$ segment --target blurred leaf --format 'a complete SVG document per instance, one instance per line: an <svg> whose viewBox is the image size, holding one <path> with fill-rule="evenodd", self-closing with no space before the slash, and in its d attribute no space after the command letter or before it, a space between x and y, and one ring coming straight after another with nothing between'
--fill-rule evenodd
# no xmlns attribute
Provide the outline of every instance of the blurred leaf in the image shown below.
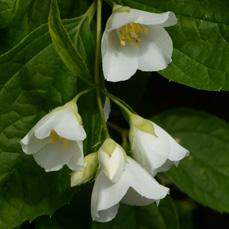
<svg viewBox="0 0 229 229"><path fill-rule="evenodd" d="M209 90L229 90L229 67L228 63L229 55L229 45L228 41L229 37L229 13L229 2L226 0L206 0L166 1L156 0L152 1L146 0L112 0L116 3L151 12L174 11L178 18L178 24L175 26L168 29L174 43L173 63L168 68L159 73L168 79L195 88Z"/></svg>
<svg viewBox="0 0 229 229"><path fill-rule="evenodd" d="M153 120L174 136L183 146L190 150L190 156L184 160L182 162L177 168L173 168L170 172L166 173L171 179L182 191L186 193L195 200L206 206L210 207L221 212L229 212L229 200L228 196L229 184L229 125L222 120L207 113L186 109L178 109L162 113L153 119Z"/></svg>
<svg viewBox="0 0 229 229"><path fill-rule="evenodd" d="M195 229L194 227L193 212L195 207L194 203L190 200L186 200L184 201L177 201L176 204L177 209L179 214L180 228L191 229Z"/></svg>
<svg viewBox="0 0 229 229"><path fill-rule="evenodd" d="M115 219L110 222L106 223L102 223L94 222L92 228L93 229L124 229L128 228L135 229L179 229L179 220L176 208L171 198L167 197L161 201L158 207L154 204L142 207L133 207L125 205L121 205L118 214Z"/></svg>

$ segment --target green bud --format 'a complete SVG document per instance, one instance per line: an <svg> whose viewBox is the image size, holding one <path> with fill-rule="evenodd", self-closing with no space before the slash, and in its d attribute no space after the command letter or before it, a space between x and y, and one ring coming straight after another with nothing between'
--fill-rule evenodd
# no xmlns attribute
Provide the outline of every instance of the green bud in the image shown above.
<svg viewBox="0 0 229 229"><path fill-rule="evenodd" d="M96 174L98 166L98 162L97 153L92 153L84 157L84 164L85 166L83 170L73 172L71 175L71 187L73 187L87 182L93 179Z"/></svg>

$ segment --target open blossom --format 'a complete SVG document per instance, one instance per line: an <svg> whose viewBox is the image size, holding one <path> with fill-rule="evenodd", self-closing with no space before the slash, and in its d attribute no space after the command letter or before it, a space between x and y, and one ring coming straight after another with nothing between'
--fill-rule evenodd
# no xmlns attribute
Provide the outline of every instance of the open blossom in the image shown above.
<svg viewBox="0 0 229 229"><path fill-rule="evenodd" d="M63 106L58 107L46 115L40 120L37 123L20 142L22 147L23 151L27 154L33 155L34 159L40 166L44 168L46 172L52 171L56 171L60 169L66 164L70 169L75 170L82 169L84 164L83 151L83 140L86 138L86 134L82 125L82 121L77 109L76 103L72 101L67 103Z"/></svg>
<svg viewBox="0 0 229 229"><path fill-rule="evenodd" d="M130 132L129 137L131 145L131 149L134 157L137 161L153 175L154 175L158 172L164 171L168 170L171 166L173 164L177 165L179 162L181 160L189 154L188 150L184 148L175 141L167 132L157 125L151 121L143 118L133 113L130 117Z"/></svg>
<svg viewBox="0 0 229 229"><path fill-rule="evenodd" d="M92 193L91 202L91 212L93 220L101 222L107 222L113 219L117 214L120 202L130 205L135 205L140 206L150 204L154 202L158 202L168 194L169 189L161 185L144 169L136 162L125 154L123 148L111 139L107 139L99 150L98 153L98 157L100 166L100 170L96 178Z"/></svg>
<svg viewBox="0 0 229 229"><path fill-rule="evenodd" d="M157 13L152 13L134 9L118 6L119 8L113 12L108 21L102 39L102 52L103 72L106 80L115 82L129 79L138 69L142 71L158 71L164 69L171 61L171 59L173 48L172 40L164 27L175 25L177 22L176 16L173 12Z"/></svg>

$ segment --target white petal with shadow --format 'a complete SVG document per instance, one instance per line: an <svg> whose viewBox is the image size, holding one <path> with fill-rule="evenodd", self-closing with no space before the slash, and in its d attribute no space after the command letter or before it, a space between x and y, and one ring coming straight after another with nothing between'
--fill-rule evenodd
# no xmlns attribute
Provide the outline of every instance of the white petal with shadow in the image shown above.
<svg viewBox="0 0 229 229"><path fill-rule="evenodd" d="M172 57L173 46L172 41L169 35L165 29L160 27L155 26L151 26L150 28L150 32L144 36L144 39L139 47L139 52L138 69L144 71L158 71L166 68L171 61L172 61L171 57Z"/></svg>

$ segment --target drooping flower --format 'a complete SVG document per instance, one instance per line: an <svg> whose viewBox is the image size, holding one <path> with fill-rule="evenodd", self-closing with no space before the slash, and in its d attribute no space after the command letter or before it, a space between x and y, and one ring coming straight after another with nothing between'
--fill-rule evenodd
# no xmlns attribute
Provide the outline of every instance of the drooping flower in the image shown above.
<svg viewBox="0 0 229 229"><path fill-rule="evenodd" d="M171 59L173 48L172 40L164 27L176 25L177 21L175 14L173 12L157 13L152 13L143 11L120 6L117 6L108 21L102 39L101 47L102 51L103 72L106 80L115 82L129 79L138 69L142 71L158 71L166 68L172 59Z"/></svg>
<svg viewBox="0 0 229 229"><path fill-rule="evenodd" d="M111 139L107 139L99 150L98 155L100 166L100 170L96 178L92 193L91 202L91 214L94 221L107 222L113 219L117 214L120 202L130 205L135 205L140 206L150 204L154 202L158 202L168 194L169 189L161 185L144 169L136 162L125 154L123 148Z"/></svg>
<svg viewBox="0 0 229 229"><path fill-rule="evenodd" d="M176 142L168 133L156 124L149 120L145 119L138 115L132 114L130 117L130 129L129 136L131 147L134 159L138 161L143 167L153 175L154 175L158 172L167 171L173 164L178 165L179 161L181 160L189 154L188 150L183 147Z"/></svg>
<svg viewBox="0 0 229 229"><path fill-rule="evenodd" d="M37 163L47 172L60 170L66 164L70 169L75 170L82 169L84 164L83 151L83 140L87 137L82 124L81 118L78 112L78 109L74 101L70 101L64 105L56 108L46 115L40 120L36 124L20 142L24 153L32 155Z"/></svg>

